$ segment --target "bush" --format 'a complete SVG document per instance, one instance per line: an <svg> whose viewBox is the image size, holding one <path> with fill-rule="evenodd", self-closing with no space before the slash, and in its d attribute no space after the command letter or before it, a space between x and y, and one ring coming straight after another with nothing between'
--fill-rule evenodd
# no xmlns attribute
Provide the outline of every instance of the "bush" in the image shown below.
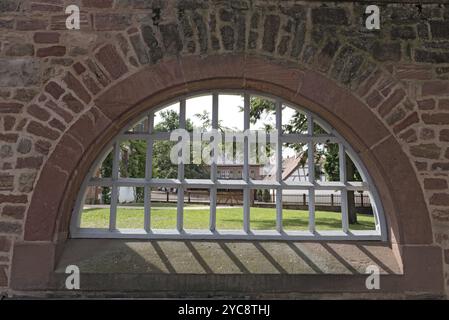
<svg viewBox="0 0 449 320"><path fill-rule="evenodd" d="M267 189L266 188L263 192L263 201L266 202L271 202L271 198L270 191Z"/></svg>

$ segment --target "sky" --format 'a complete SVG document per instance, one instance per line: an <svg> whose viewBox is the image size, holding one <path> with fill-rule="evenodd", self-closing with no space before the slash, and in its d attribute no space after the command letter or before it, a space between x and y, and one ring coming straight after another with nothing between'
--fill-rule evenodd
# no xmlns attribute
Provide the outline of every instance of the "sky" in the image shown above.
<svg viewBox="0 0 449 320"><path fill-rule="evenodd" d="M219 122L222 127L226 127L238 131L242 131L244 127L244 118L242 108L243 108L244 102L243 96L237 95L220 94L219 97L218 116ZM194 126L199 127L202 125L202 121L195 115L202 114L206 111L208 112L211 119L212 115L212 95L205 95L203 96L194 97L186 100L186 119L188 119L192 122ZM264 113L259 121L257 121L255 125L251 124L251 129L256 130L264 129L264 123L268 123L275 124L275 118L273 114ZM179 103L175 103L162 109L155 114L154 123L155 125L161 121L161 111L171 110L179 112ZM295 110L286 106L282 113L282 124L286 125L294 114ZM295 155L294 149L283 147L283 157L291 156Z"/></svg>

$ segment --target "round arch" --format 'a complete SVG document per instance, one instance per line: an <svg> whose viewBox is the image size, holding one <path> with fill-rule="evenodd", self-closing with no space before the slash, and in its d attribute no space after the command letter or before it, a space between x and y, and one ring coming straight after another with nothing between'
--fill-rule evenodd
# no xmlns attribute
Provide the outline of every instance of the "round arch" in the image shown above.
<svg viewBox="0 0 449 320"><path fill-rule="evenodd" d="M314 71L298 69L297 65L279 64L260 57L237 55L200 57L194 56L165 60L156 65L150 66L120 81L97 97L91 107L63 136L45 164L38 179L25 222L24 242L15 246L50 243L54 246L48 254L54 260L62 243L67 239L71 214L81 185L92 164L110 140L117 135L124 126L144 111L182 95L208 90L252 90L279 97L294 104L303 106L326 121L338 131L363 161L379 192L387 221L390 243L397 251L404 265L426 255L435 260L441 259L440 250L420 251L433 243L433 238L429 215L415 171L394 135L369 107L348 90ZM15 261L29 250L15 250ZM418 272L419 267L412 270Z"/></svg>

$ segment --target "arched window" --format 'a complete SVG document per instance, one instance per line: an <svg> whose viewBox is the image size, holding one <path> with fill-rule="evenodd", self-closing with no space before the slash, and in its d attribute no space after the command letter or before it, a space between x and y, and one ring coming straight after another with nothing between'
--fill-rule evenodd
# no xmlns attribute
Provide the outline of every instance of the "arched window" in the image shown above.
<svg viewBox="0 0 449 320"><path fill-rule="evenodd" d="M110 144L92 167L82 186L71 221L71 236L77 238L216 239L367 240L387 240L386 227L381 204L375 187L364 166L348 144L331 126L311 112L277 98L246 92L213 92L184 97L148 112L121 132Z"/></svg>

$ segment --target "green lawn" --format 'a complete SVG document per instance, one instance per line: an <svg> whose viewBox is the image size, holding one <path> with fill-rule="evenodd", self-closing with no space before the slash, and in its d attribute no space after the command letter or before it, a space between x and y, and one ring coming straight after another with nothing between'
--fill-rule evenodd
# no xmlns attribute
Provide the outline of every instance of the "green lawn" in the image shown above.
<svg viewBox="0 0 449 320"><path fill-rule="evenodd" d="M235 208L217 208L217 230L228 230L232 229L241 230L243 227L243 210L240 206ZM250 222L252 230L275 230L276 221L276 210L273 208L266 208L252 207L250 211ZM176 229L176 207L158 207L151 208L151 224L153 229ZM143 228L143 208L118 208L117 213L117 228L134 228L139 229ZM88 228L108 228L109 222L109 209L104 209L90 208L83 211L81 223L81 227ZM184 211L184 229L209 229L209 209L202 209L189 208ZM308 211L285 209L283 211L283 225L285 230L308 230ZM341 230L341 214L334 212L317 211L315 215L316 230ZM358 214L358 224L351 224L349 229L356 230L375 230L374 216L369 215Z"/></svg>

